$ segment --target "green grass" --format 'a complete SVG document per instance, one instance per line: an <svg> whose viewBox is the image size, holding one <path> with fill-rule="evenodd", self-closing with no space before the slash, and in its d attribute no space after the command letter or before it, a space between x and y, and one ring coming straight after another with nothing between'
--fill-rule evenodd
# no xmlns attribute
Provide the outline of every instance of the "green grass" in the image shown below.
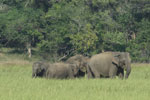
<svg viewBox="0 0 150 100"><path fill-rule="evenodd" d="M125 80L121 80L117 78L115 79L88 79L84 78L71 80L60 80L52 79L54 80L49 80L42 78L38 78L34 79L31 77L32 71L32 67L31 69L32 63L30 62L26 63L22 62L18 63L12 62L0 62L0 100L149 100L150 96L150 65L148 66L136 66L132 65L132 71L130 76L129 79Z"/></svg>
<svg viewBox="0 0 150 100"><path fill-rule="evenodd" d="M150 64L133 64L131 73L128 80L121 80L117 78L115 79L87 79L85 78L69 80L59 80L53 79L49 80L42 78L38 78L34 79L31 77L32 73L32 64L34 60L26 59L24 59L24 55L16 54L0 53L0 100L149 100L150 96Z"/></svg>

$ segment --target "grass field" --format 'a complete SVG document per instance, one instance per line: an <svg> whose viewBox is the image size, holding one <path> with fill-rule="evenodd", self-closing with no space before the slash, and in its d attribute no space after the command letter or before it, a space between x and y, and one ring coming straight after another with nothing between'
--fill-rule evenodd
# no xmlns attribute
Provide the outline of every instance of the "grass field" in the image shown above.
<svg viewBox="0 0 150 100"><path fill-rule="evenodd" d="M132 71L130 76L129 79L125 80L121 80L117 78L115 79L89 79L85 78L69 80L60 80L52 79L54 80L49 80L42 78L38 78L34 79L31 77L32 73L32 62L21 60L13 59L8 61L0 60L0 100L149 100L150 98L150 65L148 64L132 64Z"/></svg>

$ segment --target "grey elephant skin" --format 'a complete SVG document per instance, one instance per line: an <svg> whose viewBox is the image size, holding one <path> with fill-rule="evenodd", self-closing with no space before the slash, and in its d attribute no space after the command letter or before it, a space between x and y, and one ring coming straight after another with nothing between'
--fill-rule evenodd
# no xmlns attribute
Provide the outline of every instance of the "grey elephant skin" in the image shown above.
<svg viewBox="0 0 150 100"><path fill-rule="evenodd" d="M46 76L46 72L48 67L49 67L50 64L42 61L36 61L38 62L34 62L32 66L32 77L36 78L37 77L42 77Z"/></svg>
<svg viewBox="0 0 150 100"><path fill-rule="evenodd" d="M117 76L118 76L123 79L124 77L124 69L126 72L126 74L125 78L128 78L131 71L131 61L130 56L128 52L106 52L98 54L97 54L91 57L87 70L88 72L88 78L92 78L109 77L113 78Z"/></svg>
<svg viewBox="0 0 150 100"><path fill-rule="evenodd" d="M77 64L70 64L61 62L59 63L54 63L52 64L40 61L38 61L34 63L32 67L32 77L36 78L37 77L53 78L64 79L69 78L73 78L78 74L79 68Z"/></svg>
<svg viewBox="0 0 150 100"><path fill-rule="evenodd" d="M79 71L77 75L75 76L77 77L81 77L85 76L85 75L87 71L87 67L89 59L89 58L80 54L77 54L77 55L70 57L66 62L66 63L73 64L77 64L79 69Z"/></svg>
<svg viewBox="0 0 150 100"><path fill-rule="evenodd" d="M78 72L79 70L76 64L69 64L61 62L57 63L55 63L50 65L47 70L46 73L46 78L50 79L51 78L61 79L65 79L74 78Z"/></svg>

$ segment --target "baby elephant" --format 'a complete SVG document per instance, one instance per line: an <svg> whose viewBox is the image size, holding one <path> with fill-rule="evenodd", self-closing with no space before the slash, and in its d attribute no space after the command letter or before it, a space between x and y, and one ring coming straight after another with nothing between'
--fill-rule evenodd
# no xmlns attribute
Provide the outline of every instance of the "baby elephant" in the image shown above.
<svg viewBox="0 0 150 100"><path fill-rule="evenodd" d="M78 66L80 65L75 64L61 63L63 62L51 64L45 62L39 61L37 62L35 62L32 67L32 77L36 78L37 77L55 78L62 79L69 78L73 78L77 75L79 71L79 67Z"/></svg>
<svg viewBox="0 0 150 100"><path fill-rule="evenodd" d="M78 75L77 73L76 77L84 77L87 71L87 69L89 58L85 56L78 54L77 55L70 57L66 62L66 63L73 64L78 64L79 66L78 65L79 70Z"/></svg>
<svg viewBox="0 0 150 100"><path fill-rule="evenodd" d="M70 64L59 62L61 63L55 63L50 65L47 70L46 73L46 78L54 78L61 79L74 78L77 74L79 70L78 66L75 64Z"/></svg>
<svg viewBox="0 0 150 100"><path fill-rule="evenodd" d="M50 64L47 63L42 61L38 61L34 63L33 62L32 69L32 77L36 78L37 77L45 77L46 71Z"/></svg>

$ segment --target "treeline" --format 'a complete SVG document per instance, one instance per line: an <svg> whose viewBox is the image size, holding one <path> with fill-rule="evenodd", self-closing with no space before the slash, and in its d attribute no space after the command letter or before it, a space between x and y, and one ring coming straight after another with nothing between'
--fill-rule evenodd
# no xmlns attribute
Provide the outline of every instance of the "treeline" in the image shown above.
<svg viewBox="0 0 150 100"><path fill-rule="evenodd" d="M145 62L150 62L150 0L0 0L0 47L6 47L15 48L18 50L27 50L30 58L32 53L32 48L38 48L38 52L47 55L47 54L53 56L59 55L61 57L72 55L78 53L89 56L98 53L105 51L125 51L129 52L131 56L133 61L138 62L136 61Z"/></svg>

